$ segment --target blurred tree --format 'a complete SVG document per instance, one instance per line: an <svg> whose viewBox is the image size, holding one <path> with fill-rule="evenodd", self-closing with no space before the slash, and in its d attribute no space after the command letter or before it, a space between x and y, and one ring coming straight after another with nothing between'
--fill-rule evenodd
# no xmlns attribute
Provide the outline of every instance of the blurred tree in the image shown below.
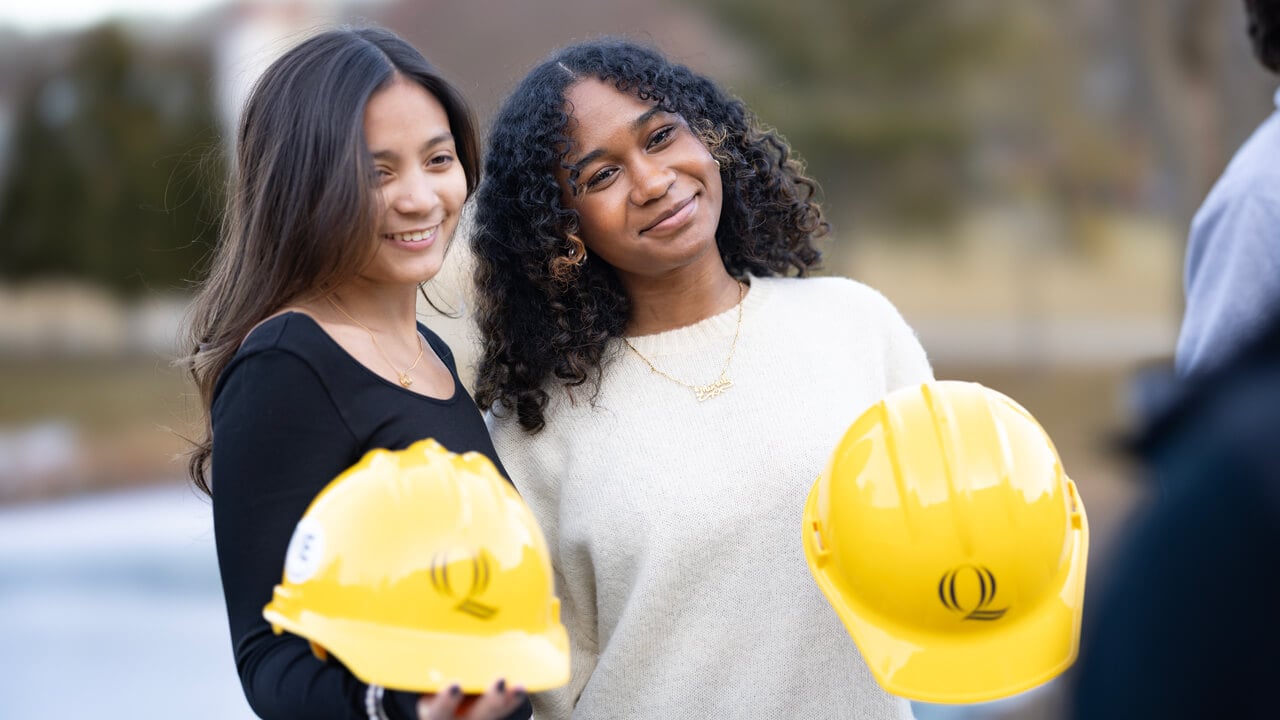
<svg viewBox="0 0 1280 720"><path fill-rule="evenodd" d="M1229 32L1245 33L1238 2L1226 3L1215 0L1142 0L1135 4L1131 17L1153 101L1147 105L1144 120L1155 136L1162 165L1170 171L1170 193L1176 205L1180 227L1187 227L1195 210L1229 157L1221 136L1226 104L1224 94Z"/></svg>
<svg viewBox="0 0 1280 720"><path fill-rule="evenodd" d="M212 236L222 159L213 135L217 124L207 81L211 74L207 50L139 46L119 27L107 24L84 33L69 61L32 80L20 101L6 188L0 199L0 278L14 281L55 275L99 282L128 296L150 289L171 289L187 277L206 249L201 239Z"/></svg>
<svg viewBox="0 0 1280 720"><path fill-rule="evenodd" d="M948 219L953 210L987 200L1036 208L1059 220L1053 241L1089 246L1089 216L1116 210L1152 213L1183 227L1234 146L1272 107L1241 102L1251 94L1270 100L1269 81L1243 49L1228 46L1244 34L1240 3L1211 0L1143 0L1133 3L994 0L698 0L725 28L751 47L758 64L744 70L735 88L765 120L781 128L823 185L831 212L897 226ZM1229 128L1229 107L1247 110L1248 121Z"/></svg>
<svg viewBox="0 0 1280 720"><path fill-rule="evenodd" d="M871 213L892 217L895 223L943 220L964 197L967 155L974 142L974 84L999 61L1008 42L1008 14L1002 2L915 0L862 0L855 2L824 0L700 0L719 20L757 52L762 66L737 89L763 119L781 128L825 188L827 196L858 204L856 208L832 208L836 213Z"/></svg>

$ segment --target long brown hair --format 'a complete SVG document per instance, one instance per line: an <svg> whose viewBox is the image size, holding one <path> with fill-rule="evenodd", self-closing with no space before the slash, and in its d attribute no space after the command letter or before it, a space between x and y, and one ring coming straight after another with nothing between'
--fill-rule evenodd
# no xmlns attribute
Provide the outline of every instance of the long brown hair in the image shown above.
<svg viewBox="0 0 1280 720"><path fill-rule="evenodd" d="M331 30L308 39L285 53L262 74L247 100L238 127L236 152L219 241L189 318L187 330L188 367L200 394L205 429L189 456L188 471L196 487L210 494L209 465L212 444L210 413L217 380L248 333L257 324L284 306L320 296L357 274L376 252L373 237L380 210L372 161L364 141L363 116L369 97L399 76L418 83L444 106L470 194L479 179L478 140L472 113L462 97L415 48L388 30L364 28Z"/></svg>

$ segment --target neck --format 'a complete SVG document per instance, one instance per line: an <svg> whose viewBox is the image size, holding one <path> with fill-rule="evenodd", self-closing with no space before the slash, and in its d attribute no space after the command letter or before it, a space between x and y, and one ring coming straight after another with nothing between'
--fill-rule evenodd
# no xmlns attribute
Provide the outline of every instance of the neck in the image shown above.
<svg viewBox="0 0 1280 720"><path fill-rule="evenodd" d="M376 332L409 339L416 343L417 325L416 303L417 287L412 285L401 287L376 286L350 281L328 295L339 306L338 316L344 321L349 319L342 312ZM328 301L322 299L321 304L329 305Z"/></svg>
<svg viewBox="0 0 1280 720"><path fill-rule="evenodd" d="M731 276L720 262L710 267L698 268L656 277L629 277L623 280L631 302L631 311L626 330L627 335L647 335L691 325L732 308L740 300L739 282Z"/></svg>

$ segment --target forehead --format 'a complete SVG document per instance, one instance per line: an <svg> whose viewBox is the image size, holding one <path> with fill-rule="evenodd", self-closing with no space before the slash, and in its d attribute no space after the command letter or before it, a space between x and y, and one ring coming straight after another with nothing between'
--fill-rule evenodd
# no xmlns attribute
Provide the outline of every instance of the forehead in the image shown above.
<svg viewBox="0 0 1280 720"><path fill-rule="evenodd" d="M587 78L574 83L565 93L566 108L570 117L566 130L574 145L569 157L577 157L593 150L620 136L628 136L634 132L632 125L636 120L654 107L655 102L642 100L630 93L620 91L610 83L594 78Z"/></svg>
<svg viewBox="0 0 1280 720"><path fill-rule="evenodd" d="M423 137L431 137L450 130L447 113L438 99L419 84L401 76L397 76L391 83L371 95L365 109L364 120L366 139L370 145L399 142L421 142Z"/></svg>

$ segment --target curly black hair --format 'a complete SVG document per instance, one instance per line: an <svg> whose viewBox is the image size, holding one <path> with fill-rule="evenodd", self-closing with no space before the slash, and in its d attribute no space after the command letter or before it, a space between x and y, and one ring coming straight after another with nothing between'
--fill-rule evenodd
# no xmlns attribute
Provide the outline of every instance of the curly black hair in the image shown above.
<svg viewBox="0 0 1280 720"><path fill-rule="evenodd" d="M1273 72L1280 73L1280 0L1245 0L1248 33L1256 57L1265 67Z"/></svg>
<svg viewBox="0 0 1280 720"><path fill-rule="evenodd" d="M577 267L563 260L579 251L577 211L565 206L555 171L569 168L567 90L581 79L596 78L684 118L720 162L724 197L715 239L726 268L733 277L808 274L822 259L814 241L830 230L814 197L817 189L782 137L762 125L740 100L727 94L711 80L645 46L620 38L604 38L564 47L536 66L510 94L493 121L485 157L486 177L476 193L476 232L471 243L476 257L477 315L483 342L476 383L477 404L501 414L514 411L522 427L532 434L544 428L549 381L571 388L589 383L594 399L610 339L623 335L631 304L613 268L593 254Z"/></svg>

